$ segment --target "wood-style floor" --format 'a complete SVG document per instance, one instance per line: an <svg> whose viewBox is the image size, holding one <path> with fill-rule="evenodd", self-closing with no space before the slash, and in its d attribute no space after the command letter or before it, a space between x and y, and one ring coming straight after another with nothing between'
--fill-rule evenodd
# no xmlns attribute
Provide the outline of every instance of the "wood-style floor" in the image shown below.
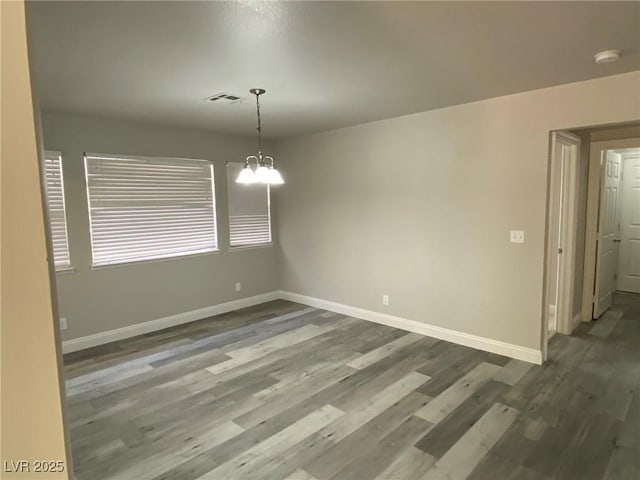
<svg viewBox="0 0 640 480"><path fill-rule="evenodd" d="M597 322L581 325L574 337L555 336L550 343L550 361L542 367L281 300L66 356L67 412L76 475L79 480L128 479L390 479L502 480L511 479L632 480L640 477L640 296L617 295L614 307Z"/></svg>

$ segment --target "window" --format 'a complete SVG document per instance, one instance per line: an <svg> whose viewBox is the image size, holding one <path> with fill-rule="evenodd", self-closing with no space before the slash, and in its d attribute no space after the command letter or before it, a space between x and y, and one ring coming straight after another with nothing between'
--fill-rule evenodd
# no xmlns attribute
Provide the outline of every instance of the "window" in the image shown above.
<svg viewBox="0 0 640 480"><path fill-rule="evenodd" d="M237 162L228 162L227 167L227 179L229 214L230 247L240 247L270 244L272 240L271 236L270 215L270 193L268 185L262 184L238 184L234 181L245 164Z"/></svg>
<svg viewBox="0 0 640 480"><path fill-rule="evenodd" d="M97 266L172 257L214 251L217 247L214 177L213 164L209 161L167 158L131 157L91 154L85 154L85 165L89 210L93 264Z"/></svg>
<svg viewBox="0 0 640 480"><path fill-rule="evenodd" d="M71 268L66 220L64 189L62 166L62 161L60 152L47 151L45 154L44 172L45 176L45 189L54 259L54 263L56 271L67 270Z"/></svg>

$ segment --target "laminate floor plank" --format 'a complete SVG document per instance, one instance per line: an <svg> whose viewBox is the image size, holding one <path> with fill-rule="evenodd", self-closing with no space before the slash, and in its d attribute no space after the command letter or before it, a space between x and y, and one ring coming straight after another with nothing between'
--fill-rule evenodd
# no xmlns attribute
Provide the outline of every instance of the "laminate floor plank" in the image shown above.
<svg viewBox="0 0 640 480"><path fill-rule="evenodd" d="M616 440L622 423L606 414L598 413L592 413L588 421L584 424L583 429L579 432L577 441L567 450L565 460L556 475L560 478L602 478L605 472L613 452L616 447Z"/></svg>
<svg viewBox="0 0 640 480"><path fill-rule="evenodd" d="M353 352L343 352L342 356L336 361L327 361L322 357L314 355L309 361L302 365L296 364L294 368L286 369L281 369L271 375L278 380L278 385L270 390L266 390L259 394L267 397L273 395L278 395L278 390L294 387L295 385L323 374L328 370L341 366L350 360L342 361L342 359L350 359L361 355Z"/></svg>
<svg viewBox="0 0 640 480"><path fill-rule="evenodd" d="M314 453L309 455L309 451L316 447L316 442L312 441L305 445L300 445L294 453L310 460L302 463L306 471L316 474L318 479L332 477L343 468L349 465L360 453L372 451L379 444L380 440L413 415L414 412L428 402L429 398L414 391L405 396L392 406L370 420L361 427L336 443L331 436L322 437L332 440L332 447L322 449L316 448ZM322 436L326 432L319 432L318 436ZM281 459L285 462L289 459Z"/></svg>
<svg viewBox="0 0 640 480"><path fill-rule="evenodd" d="M118 478L129 479L152 479L175 467L176 463L179 464L196 456L201 450L213 447L241 433L244 430L229 420L213 428L207 429L202 435L192 435L188 442L183 443L182 447L176 450L171 449L169 456L167 451L160 451L150 455L143 459L137 457L136 461L120 467L115 473Z"/></svg>
<svg viewBox="0 0 640 480"><path fill-rule="evenodd" d="M283 396L295 395L295 392L303 393L307 391L308 385L312 382L322 385L325 384L325 378L330 381L333 378L341 379L340 373L335 373L342 371L347 367L349 374L355 373L353 368L344 365L351 359L360 354L343 351L343 355L333 356L333 361L324 361L316 358L314 362L306 366L300 367L293 371L286 371L280 370L270 375L279 381L276 384L255 394L256 397L264 400L277 399Z"/></svg>
<svg viewBox="0 0 640 480"><path fill-rule="evenodd" d="M265 347L252 351L242 350L241 354L224 362L217 363L205 369L222 381L235 377L260 368L264 368L277 363L283 367L296 355L307 356L306 349L312 344L331 341L332 336L337 334L333 330L341 331L341 327L350 323L352 319L343 319L325 327L312 326L315 328L299 331L292 331L286 339L274 340Z"/></svg>
<svg viewBox="0 0 640 480"><path fill-rule="evenodd" d="M267 478L270 480L282 480L286 478L296 471L301 469L307 472L303 467L317 457L335 446L335 442L321 434L316 432L305 439L287 451L282 451L278 455L271 458L261 466L260 470L261 474L261 478ZM307 474L311 475L308 471Z"/></svg>
<svg viewBox="0 0 640 480"><path fill-rule="evenodd" d="M153 478L153 480L193 480L198 478L219 466L215 461L205 456L199 456L196 460L182 463L179 463L168 470Z"/></svg>
<svg viewBox="0 0 640 480"><path fill-rule="evenodd" d="M305 354L302 358L283 364L281 368L273 374L277 378L300 374L312 365L329 361L334 361L341 362L345 364L354 359L362 355L360 348L360 343L364 335L368 335L371 330L371 324L368 322L355 322L336 330L333 330L321 336L318 342L313 342L313 348L304 347ZM334 317L338 319L341 317Z"/></svg>
<svg viewBox="0 0 640 480"><path fill-rule="evenodd" d="M398 339L407 335L409 332L404 331L387 327L377 324L372 324L370 328L358 339L356 344L352 347L354 351L356 351L364 355Z"/></svg>
<svg viewBox="0 0 640 480"><path fill-rule="evenodd" d="M185 411L186 402L181 402L130 420L130 425L138 430L133 430L128 426L128 431L145 433L141 439L139 434L135 435L136 443L141 443L145 441L152 441L172 430L183 428L187 431L189 425L195 422L200 418L212 418L230 420L248 411L259 407L264 404L250 395L251 393L268 382L269 378L263 378L244 388L235 391L221 398L217 398L212 395L206 395L196 402L188 402L189 409ZM128 438L124 434L123 439Z"/></svg>
<svg viewBox="0 0 640 480"><path fill-rule="evenodd" d="M566 460L566 454L572 446L578 439L578 435L588 420L590 411L593 407L593 403L588 394L575 390L566 404L558 407L564 413L557 424L547 428L541 438L534 446L524 462L524 466L549 477L554 478Z"/></svg>
<svg viewBox="0 0 640 480"><path fill-rule="evenodd" d="M359 371L337 383L328 386L298 404L292 404L290 408L247 430L236 437L200 455L213 459L217 464L222 464L232 459L254 445L272 436L313 412L326 405L334 398L348 390L352 385L363 382L375 374L377 370L366 369ZM189 462L199 462L200 458L196 457Z"/></svg>
<svg viewBox="0 0 640 480"><path fill-rule="evenodd" d="M391 364L393 368L381 369L378 375L369 381L352 389L338 398L334 399L332 403L335 406L345 411L352 411L360 408L379 392L400 379L402 377L415 371L424 361L424 348L418 341L407 347L402 351L398 351L391 355L384 357L384 362L379 359L380 365L387 365ZM378 362L368 365L374 369ZM425 380L431 378L424 375Z"/></svg>
<svg viewBox="0 0 640 480"><path fill-rule="evenodd" d="M375 477L378 480L411 480L421 478L435 462L436 459L432 456L415 447L406 447L397 457L385 470Z"/></svg>
<svg viewBox="0 0 640 480"><path fill-rule="evenodd" d="M463 402L445 418L435 425L428 433L415 443L416 447L438 459L461 438L489 409L500 395L507 387L501 383L491 380L483 385L470 397Z"/></svg>
<svg viewBox="0 0 640 480"><path fill-rule="evenodd" d="M340 442L409 394L430 378L416 372L413 372L372 397L370 401L359 410L350 412L321 430L320 434L336 443ZM345 462L349 462L353 453L342 448L328 450L327 455L322 455L316 458L312 463L305 465L305 469L320 480L331 478L339 470L341 463L337 458L331 457L332 461L327 461L326 456L334 452L338 452Z"/></svg>
<svg viewBox="0 0 640 480"><path fill-rule="evenodd" d="M623 311L617 310L610 310L601 317L593 322L593 326L589 330L589 335L593 335L604 339L608 338L611 333L622 316Z"/></svg>
<svg viewBox="0 0 640 480"><path fill-rule="evenodd" d="M93 458L83 463L76 473L82 477L98 480L105 479L131 479L140 478L140 467L147 462L162 462L162 468L151 471L149 476L143 476L143 478L152 478L153 474L161 473L165 470L169 470L172 466L164 463L165 461L174 465L196 455L202 448L211 448L211 444L215 445L239 434L243 429L229 421L224 422L216 419L203 422L187 431L176 431L153 442L146 442L137 448L125 444L123 448L114 449L111 454L97 461Z"/></svg>
<svg viewBox="0 0 640 480"><path fill-rule="evenodd" d="M208 336L230 330L234 330L243 326L267 321L271 318L306 309L301 305L278 300L205 319L128 339L72 353L65 355L65 368L69 373L68 379L89 369L93 370L96 366L105 367L174 347L191 343L200 334Z"/></svg>
<svg viewBox="0 0 640 480"><path fill-rule="evenodd" d="M312 338L353 323L355 321L347 317L342 319L330 321L325 321L320 325L312 323L299 328L276 335L244 347L227 350L225 353L233 359L241 359L251 360L268 354L285 347L308 340Z"/></svg>
<svg viewBox="0 0 640 480"><path fill-rule="evenodd" d="M464 479L471 473L514 421L519 412L513 408L496 403L446 452L422 478L426 480L433 480Z"/></svg>
<svg viewBox="0 0 640 480"><path fill-rule="evenodd" d="M202 476L201 479L238 478L250 478L260 474L260 465L271 456L290 448L305 438L341 417L345 413L329 405L327 405L313 412L277 433L248 449L236 457Z"/></svg>
<svg viewBox="0 0 640 480"><path fill-rule="evenodd" d="M499 371L499 367L495 365L483 362L476 367L450 387L437 396L428 404L416 413L417 416L436 424L445 418L484 384L488 381Z"/></svg>
<svg viewBox="0 0 640 480"><path fill-rule="evenodd" d="M106 345L65 355L66 414L77 480L193 480L197 478L275 480L383 479L510 480L636 480L640 473L640 295L615 294L612 308L598 321L579 325L572 336L554 335L549 344L547 364L538 366L330 312L279 300Z"/></svg>
<svg viewBox="0 0 640 480"><path fill-rule="evenodd" d="M268 341L264 341L249 347L231 351L226 353L231 358L228 360L207 368L208 371L213 374L219 374L245 364L274 352L280 349L291 346L317 336L321 335L325 331L315 325L308 325L292 331L272 338Z"/></svg>
<svg viewBox="0 0 640 480"><path fill-rule="evenodd" d="M417 372L412 372L395 382L371 397L367 403L363 404L361 408L357 410L352 410L338 421L334 422L326 427L320 432L328 438L331 438L334 442L338 442L364 425L385 410L398 402L428 380L430 378Z"/></svg>
<svg viewBox="0 0 640 480"><path fill-rule="evenodd" d="M290 346L236 367L218 374L212 374L207 370L213 382L217 385L225 384L242 377L259 375L266 376L274 380L274 385L279 382L279 376L291 371L290 367L292 363L303 369L314 361L326 362L330 359L352 358L353 352L347 351L338 345L334 345L330 336L321 339L314 337L313 344L322 347L322 355L311 360L307 352L308 344L304 342Z"/></svg>
<svg viewBox="0 0 640 480"><path fill-rule="evenodd" d="M376 362L377 361L395 352L424 338L423 336L417 334L409 333L389 343L383 345L361 356L347 364L349 366L357 369L361 369Z"/></svg>
<svg viewBox="0 0 640 480"><path fill-rule="evenodd" d="M276 398L267 399L263 405L234 419L236 423L247 429L287 410L292 405L300 402L317 392L353 374L354 369L346 366L340 366L316 378L312 381L296 385L295 391L290 390L280 395Z"/></svg>
<svg viewBox="0 0 640 480"><path fill-rule="evenodd" d="M469 355L462 355L459 353L454 357L448 357L448 361L433 362L433 358L425 363L426 364L417 370L429 376L428 372L432 372L432 379L421 388L420 392L432 397L436 397L467 374L481 362L485 359L484 352L477 351Z"/></svg>
<svg viewBox="0 0 640 480"><path fill-rule="evenodd" d="M294 472L288 476L287 476L285 480L317 480L311 475L307 472L301 469L299 469Z"/></svg>
<svg viewBox="0 0 640 480"><path fill-rule="evenodd" d="M532 440L527 434L531 424L531 420L526 417L526 412L522 412L495 444L486 456L479 463L470 475L470 479L480 480L494 475L503 474L505 478L517 478L516 474L530 475L530 472L534 472L542 477L543 475L531 470L524 466L525 461L534 449L538 440ZM539 440L544 430L534 432Z"/></svg>
<svg viewBox="0 0 640 480"><path fill-rule="evenodd" d="M524 376L533 366L532 364L517 360L510 360L494 377L495 380L506 384L512 386L519 382Z"/></svg>
<svg viewBox="0 0 640 480"><path fill-rule="evenodd" d="M606 480L631 479L640 478L640 428L637 426L640 425L640 388L632 393L632 398L629 406L627 410L627 415L621 423L614 442L614 448L606 468L604 477Z"/></svg>
<svg viewBox="0 0 640 480"><path fill-rule="evenodd" d="M617 448L613 451L603 478L606 480L630 480L640 478L640 455L637 454L640 447L636 447L632 449L628 448Z"/></svg>
<svg viewBox="0 0 640 480"><path fill-rule="evenodd" d="M188 344L179 346L173 349L170 357L158 360L150 363L153 367L156 367L192 356L216 348L222 348L230 344L238 345L242 342L249 344L276 334L284 332L288 330L309 324L313 317L305 314L310 313L308 310L301 310L282 316L269 319L271 321L277 320L276 324L264 322L256 324L251 324L247 326L208 336L202 336Z"/></svg>
<svg viewBox="0 0 640 480"><path fill-rule="evenodd" d="M261 472L270 479L282 479L286 477L293 471L300 468L314 468L309 466L317 462L318 457L323 457L321 465L331 465L333 469L321 475L330 475L342 466L346 466L354 456L356 452L373 449L379 440L401 423L429 400L427 397L414 391L410 393L395 404L337 443L324 431L319 431L290 450L273 459L267 464L263 465Z"/></svg>
<svg viewBox="0 0 640 480"><path fill-rule="evenodd" d="M229 358L215 350L208 352L204 352L196 357L189 358L146 371L142 374L134 375L116 382L109 382L77 394L70 394L67 398L67 404L71 406L75 404L90 401L97 409L102 405L111 405L123 399L127 399L141 391L150 390L156 388L164 388L165 384L172 385L182 377L190 375L201 375L205 365L224 361Z"/></svg>
<svg viewBox="0 0 640 480"><path fill-rule="evenodd" d="M118 383L125 379L143 374L151 371L154 369L150 365L144 364L134 366L114 372L109 372L109 375L106 375L68 387L66 389L67 394L71 397L97 389L111 384Z"/></svg>
<svg viewBox="0 0 640 480"><path fill-rule="evenodd" d="M410 416L400 425L380 440L372 449L359 452L347 466L333 476L333 480L359 480L365 478L370 479L375 478L387 469L403 451L408 448L419 438L432 428L433 424L415 416Z"/></svg>

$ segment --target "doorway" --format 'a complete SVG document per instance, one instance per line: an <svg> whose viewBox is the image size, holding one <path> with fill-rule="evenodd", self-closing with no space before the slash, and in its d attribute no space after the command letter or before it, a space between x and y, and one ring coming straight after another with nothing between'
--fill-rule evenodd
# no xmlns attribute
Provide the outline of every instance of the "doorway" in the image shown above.
<svg viewBox="0 0 640 480"><path fill-rule="evenodd" d="M640 138L625 139L592 143L589 162L589 196L587 224L585 239L585 253L582 316L582 321L590 321L601 317L611 306L613 294L617 291L640 294Z"/></svg>
<svg viewBox="0 0 640 480"><path fill-rule="evenodd" d="M640 123L634 123L553 131L550 135L547 204L547 219L542 320L542 352L546 361L548 340L556 333L569 334L582 322L589 322L607 312L616 291L640 293Z"/></svg>

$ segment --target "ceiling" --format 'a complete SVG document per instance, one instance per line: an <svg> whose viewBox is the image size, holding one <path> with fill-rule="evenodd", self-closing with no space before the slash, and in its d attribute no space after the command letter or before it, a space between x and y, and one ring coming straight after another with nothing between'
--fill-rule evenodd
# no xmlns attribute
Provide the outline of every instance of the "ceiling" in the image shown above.
<svg viewBox="0 0 640 480"><path fill-rule="evenodd" d="M251 135L255 127L255 101L247 91L254 86L268 90L261 100L264 135L273 138L325 130L508 94L640 69L640 2L250 2L29 2L29 29L35 82L43 109ZM595 65L593 55L603 49L622 49L622 60L608 65ZM234 104L205 102L205 98L220 92L241 95L245 100Z"/></svg>

